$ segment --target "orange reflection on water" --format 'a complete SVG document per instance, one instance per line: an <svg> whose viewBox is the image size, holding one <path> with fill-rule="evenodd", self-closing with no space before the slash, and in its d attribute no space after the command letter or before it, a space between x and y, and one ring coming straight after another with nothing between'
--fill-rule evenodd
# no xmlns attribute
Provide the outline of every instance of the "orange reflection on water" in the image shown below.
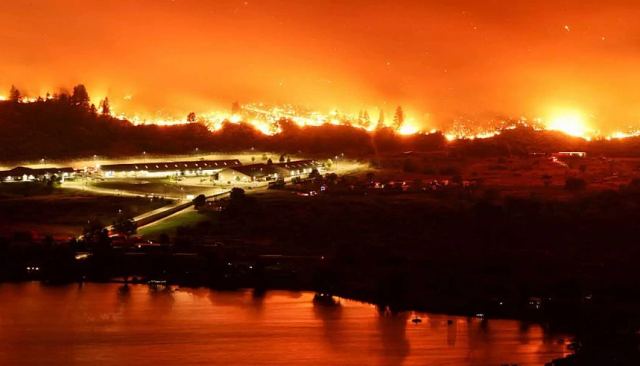
<svg viewBox="0 0 640 366"><path fill-rule="evenodd" d="M496 365L507 363L522 365L542 365L552 359L565 356L566 348L559 337L545 335L541 327L508 320L482 320L422 313L423 323L411 324L409 314L382 315L371 305L345 300L338 306L313 304L313 293L278 291L256 294L250 291L218 292L205 289L179 289L172 291L151 291L145 286L130 286L125 289L117 284L93 284L53 287L28 283L0 285L0 295L4 302L0 310L0 364L25 365L45 363L55 365L114 365L137 364L170 365L182 364L253 365Z"/></svg>

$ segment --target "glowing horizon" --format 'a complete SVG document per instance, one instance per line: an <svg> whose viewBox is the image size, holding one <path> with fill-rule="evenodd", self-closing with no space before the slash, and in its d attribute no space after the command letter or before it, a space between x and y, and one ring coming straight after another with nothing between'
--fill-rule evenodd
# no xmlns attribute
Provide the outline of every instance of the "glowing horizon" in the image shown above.
<svg viewBox="0 0 640 366"><path fill-rule="evenodd" d="M394 126L393 120L378 121L363 117L362 113L358 116L333 110L327 113L323 113L290 105L278 106L268 106L263 103L252 103L243 105L238 104L238 112L212 111L196 115L196 121L190 121L187 116L181 117L142 117L135 114L131 115L111 109L109 116L138 125L151 125L166 126L199 123L204 125L212 132L220 130L225 122L235 124L246 123L263 135L273 135L281 132L278 122L286 118L300 127L330 125L342 125L373 132L381 128L390 128L401 136L440 133L449 141L469 139L484 139L494 137L505 131L520 127L529 127L535 130L558 131L568 136L581 138L587 141L621 139L640 136L640 128L629 128L625 131L617 130L607 133L593 129L581 112L575 109L555 109L550 115L549 119L536 118L532 120L522 117L517 119L501 120L488 127L474 126L472 121L454 123L451 127L442 129L433 128L429 129L420 127L421 123L408 116L399 126ZM43 96L22 96L18 103L34 103L54 98L51 92ZM93 97L90 102L96 107L101 102ZM0 101L8 101L8 97L0 94Z"/></svg>
<svg viewBox="0 0 640 366"><path fill-rule="evenodd" d="M375 1L354 0L342 2L311 1L179 0L117 0L101 3L72 0L46 0L35 2L8 2L0 15L4 30L0 47L0 91L14 84L30 97L83 82L96 100L108 95L116 111L143 119L178 119L192 111L201 114L227 109L235 101L246 104L256 101L277 105L302 105L320 111L337 110L354 115L365 109L374 121L382 108L388 121L399 104L421 130L450 129L455 120L473 121L473 129L501 116L549 117L545 112L552 106L573 105L590 117L591 129L609 135L640 123L640 76L635 70L640 62L634 35L640 33L640 8L619 0L604 3L567 0L557 2L484 2L464 0L453 3L414 1Z"/></svg>

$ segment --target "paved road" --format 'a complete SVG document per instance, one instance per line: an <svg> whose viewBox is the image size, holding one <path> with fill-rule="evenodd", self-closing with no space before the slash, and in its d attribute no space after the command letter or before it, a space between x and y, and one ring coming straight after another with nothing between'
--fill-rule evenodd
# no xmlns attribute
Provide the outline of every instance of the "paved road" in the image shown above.
<svg viewBox="0 0 640 366"><path fill-rule="evenodd" d="M170 204L162 207L142 214L132 219L138 226L138 228L145 227L156 223L161 220L181 214L192 207L193 203L185 198L163 194L149 193L143 193L117 189L99 188L87 183L81 179L77 181L68 181L63 183L62 187L65 188L82 190L99 194L115 196L145 197L154 196L158 196L175 200ZM353 173L361 170L365 167L362 163L341 160L335 164L331 172L344 175ZM220 188L202 187L204 191L193 195L205 194L208 199L218 199L229 195L230 189L219 192ZM262 184L251 185L251 189L246 190L247 194L262 192L268 189L268 181ZM290 183L293 178L287 177L284 182ZM112 226L105 227L111 232ZM80 235L78 239L83 238Z"/></svg>
<svg viewBox="0 0 640 366"><path fill-rule="evenodd" d="M133 218L134 222L136 222L138 229L154 225L159 223L162 221L189 211L194 209L193 206L193 202L189 201L183 201L173 205L169 205ZM228 196L230 190L226 190L226 191L207 196L207 199L219 199Z"/></svg>

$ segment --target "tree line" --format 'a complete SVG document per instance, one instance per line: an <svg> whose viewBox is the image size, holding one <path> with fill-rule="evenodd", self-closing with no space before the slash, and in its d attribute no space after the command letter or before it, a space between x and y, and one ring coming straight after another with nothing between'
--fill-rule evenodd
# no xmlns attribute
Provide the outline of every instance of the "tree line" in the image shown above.
<svg viewBox="0 0 640 366"><path fill-rule="evenodd" d="M93 104L84 85L78 84L70 93L64 90L24 104L22 93L13 85L7 101L0 101L0 156L6 161L52 158L67 158L97 155L120 156L148 153L184 154L199 151L239 151L248 149L326 155L345 153L355 157L376 154L415 151L445 151L450 154L462 156L496 156L525 155L532 152L583 151L598 155L637 155L640 151L640 137L611 141L601 140L589 142L550 131L538 131L524 127L508 130L492 138L482 139L447 141L441 132L401 136L394 131L404 122L404 113L399 106L394 116L394 128L381 126L373 132L345 125L300 126L287 119L277 121L281 132L272 136L265 135L247 123L224 122L221 129L210 132L203 124L195 123L174 126L138 125L111 116L110 99L104 98L97 107ZM384 115L380 114L379 121L384 124ZM363 111L362 118L370 118ZM195 114L189 118L195 121Z"/></svg>

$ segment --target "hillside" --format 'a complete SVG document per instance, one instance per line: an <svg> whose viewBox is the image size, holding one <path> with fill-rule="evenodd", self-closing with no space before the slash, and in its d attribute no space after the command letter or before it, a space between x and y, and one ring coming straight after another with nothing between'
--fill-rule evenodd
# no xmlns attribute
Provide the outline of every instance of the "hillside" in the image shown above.
<svg viewBox="0 0 640 366"><path fill-rule="evenodd" d="M420 134L402 136L387 128L371 132L345 125L301 126L285 119L279 122L281 133L272 136L264 135L248 124L226 122L220 130L210 132L204 125L197 123L170 126L134 125L127 121L100 114L86 103L74 104L67 98L56 98L29 103L0 102L0 160L7 161L85 157L96 154L106 156L122 156L146 152L160 154L175 154L192 152L197 148L203 151L238 151L252 148L292 153L303 152L308 154L331 155L342 153L357 157L390 152L421 151L443 151L462 156L491 156L524 155L532 152L585 151L593 155L636 156L640 151L640 138L629 138L622 140L597 140L592 142L551 131L539 131L524 127L504 131L500 134L491 138L447 142L442 133Z"/></svg>

